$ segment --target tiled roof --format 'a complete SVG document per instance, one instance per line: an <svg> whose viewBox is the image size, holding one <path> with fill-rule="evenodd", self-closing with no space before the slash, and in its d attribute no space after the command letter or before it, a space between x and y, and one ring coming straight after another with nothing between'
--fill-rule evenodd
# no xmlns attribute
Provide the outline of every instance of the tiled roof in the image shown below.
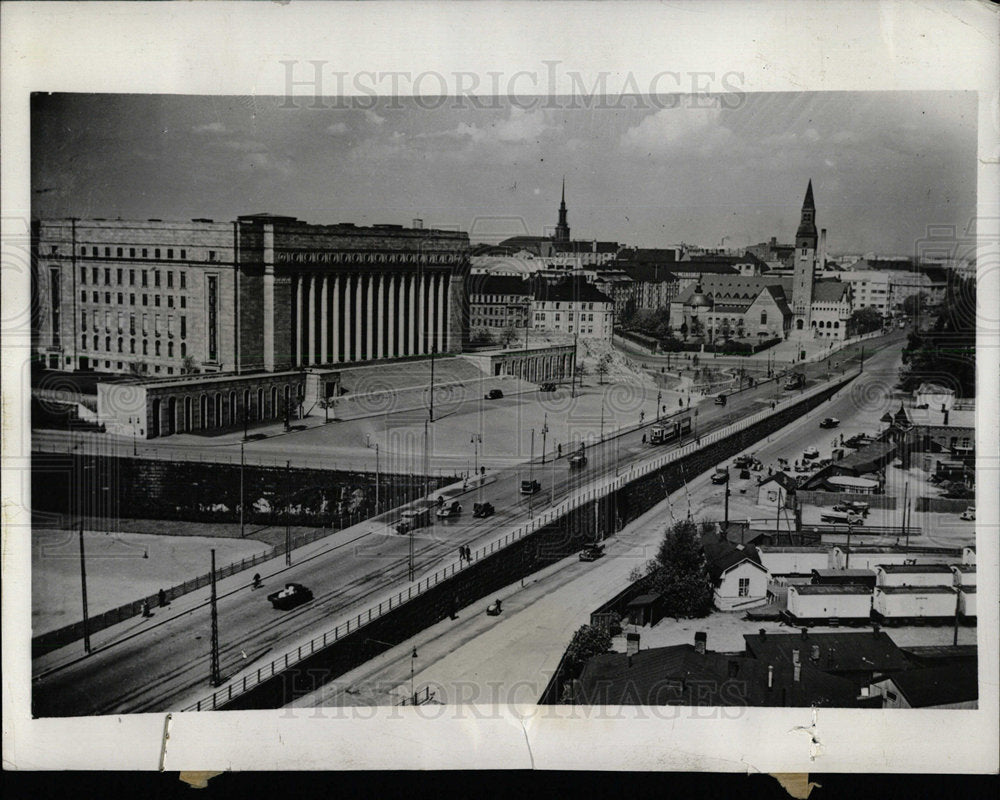
<svg viewBox="0 0 1000 800"><path fill-rule="evenodd" d="M530 296L531 292L529 284L521 278L506 275L474 274L467 278L468 291L470 296L481 294L506 295L517 295Z"/></svg>
<svg viewBox="0 0 1000 800"><path fill-rule="evenodd" d="M856 671L876 671L880 672L907 669L908 663L903 653L885 632L838 633L774 634L744 634L747 654L771 663L791 663L791 650L799 650L802 660L809 661L814 644L819 648L819 659L816 663L817 668L833 672Z"/></svg>
<svg viewBox="0 0 1000 800"><path fill-rule="evenodd" d="M727 276L712 275L702 277L697 284L686 287L678 296L674 302L687 303L699 285L705 295L711 294L715 303L737 304L747 308L766 288L775 299L786 296L786 281L790 291L790 280L780 278L761 276L741 276L737 275Z"/></svg>
<svg viewBox="0 0 1000 800"><path fill-rule="evenodd" d="M719 274L726 275L738 275L738 271L734 267L727 263L719 262L704 262L683 261L675 263L671 268L676 272L681 273Z"/></svg>
<svg viewBox="0 0 1000 800"><path fill-rule="evenodd" d="M613 303L612 299L600 291L594 286L581 278L573 277L553 283L541 282L536 285L534 299L540 301L565 301L584 302Z"/></svg>
<svg viewBox="0 0 1000 800"><path fill-rule="evenodd" d="M839 302L849 290L849 284L834 280L822 281L814 282L813 293L813 302L826 302L828 303Z"/></svg>
<svg viewBox="0 0 1000 800"><path fill-rule="evenodd" d="M655 264L647 263L640 264L627 261L621 262L612 262L612 265L619 267L629 275L636 282L654 283L673 282L678 280L677 276L663 267Z"/></svg>
<svg viewBox="0 0 1000 800"><path fill-rule="evenodd" d="M970 664L960 664L909 670L893 674L891 678L896 687L904 696L911 707L919 708L978 700L978 673L977 666L974 662Z"/></svg>

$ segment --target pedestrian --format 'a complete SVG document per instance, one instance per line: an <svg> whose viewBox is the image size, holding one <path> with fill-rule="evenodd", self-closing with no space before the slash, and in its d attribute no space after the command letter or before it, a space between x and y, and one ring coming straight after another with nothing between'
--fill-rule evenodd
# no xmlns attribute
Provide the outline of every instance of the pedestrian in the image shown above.
<svg viewBox="0 0 1000 800"><path fill-rule="evenodd" d="M148 601L143 601L142 606L142 615L145 619L151 617L151 613L150 613Z"/></svg>
<svg viewBox="0 0 1000 800"><path fill-rule="evenodd" d="M461 545L460 544L459 551L459 555L460 563L464 560L465 554L465 547Z"/></svg>
<svg viewBox="0 0 1000 800"><path fill-rule="evenodd" d="M158 592L158 603L160 607L164 607L167 604L165 591L161 588Z"/></svg>
<svg viewBox="0 0 1000 800"><path fill-rule="evenodd" d="M562 450L561 443L557 445L557 458L560 458L562 454Z"/></svg>
<svg viewBox="0 0 1000 800"><path fill-rule="evenodd" d="M645 444L647 443L647 435L644 433L642 437L642 443Z"/></svg>
<svg viewBox="0 0 1000 800"><path fill-rule="evenodd" d="M450 612L449 616L451 620L457 619L458 597L454 596L451 603Z"/></svg>

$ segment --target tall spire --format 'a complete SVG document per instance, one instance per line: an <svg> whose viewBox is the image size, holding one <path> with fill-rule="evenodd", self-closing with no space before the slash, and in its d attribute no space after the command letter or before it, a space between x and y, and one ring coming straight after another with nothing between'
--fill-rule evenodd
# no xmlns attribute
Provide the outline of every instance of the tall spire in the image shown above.
<svg viewBox="0 0 1000 800"><path fill-rule="evenodd" d="M803 209L810 209L815 210L815 206L814 202L812 184L810 178L808 185L805 197L803 204Z"/></svg>
<svg viewBox="0 0 1000 800"><path fill-rule="evenodd" d="M570 230L567 220L567 210L565 200L565 178L563 176L561 201L558 214L558 223L555 230L554 241L567 242L570 240Z"/></svg>

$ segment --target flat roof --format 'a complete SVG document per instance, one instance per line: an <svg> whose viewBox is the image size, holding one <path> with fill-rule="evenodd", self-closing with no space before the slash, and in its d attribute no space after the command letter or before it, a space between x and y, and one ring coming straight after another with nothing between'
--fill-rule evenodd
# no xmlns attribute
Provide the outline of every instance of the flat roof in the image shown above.
<svg viewBox="0 0 1000 800"><path fill-rule="evenodd" d="M918 574L927 573L948 573L952 572L952 566L945 564L925 564L921 565L913 564L886 564L884 565L876 565L876 568L888 573Z"/></svg>
<svg viewBox="0 0 1000 800"><path fill-rule="evenodd" d="M869 569L814 569L811 574L823 577L838 577L843 576L862 577L869 578L874 576L874 571Z"/></svg>
<svg viewBox="0 0 1000 800"><path fill-rule="evenodd" d="M954 587L945 585L925 586L910 586L877 586L875 590L890 594L953 594L955 591Z"/></svg>
<svg viewBox="0 0 1000 800"><path fill-rule="evenodd" d="M824 595L833 594L856 595L871 595L872 589L868 586L857 584L828 584L818 585L814 584L799 586L793 584L789 586L789 591L793 590L802 595Z"/></svg>
<svg viewBox="0 0 1000 800"><path fill-rule="evenodd" d="M827 546L786 546L764 545L758 545L758 551L762 553L766 552L771 553L812 553L829 555L831 548Z"/></svg>

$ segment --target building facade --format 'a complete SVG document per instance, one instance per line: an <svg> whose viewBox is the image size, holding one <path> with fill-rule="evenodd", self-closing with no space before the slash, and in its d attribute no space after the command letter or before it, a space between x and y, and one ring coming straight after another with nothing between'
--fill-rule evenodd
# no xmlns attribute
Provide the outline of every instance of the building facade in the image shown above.
<svg viewBox="0 0 1000 800"><path fill-rule="evenodd" d="M553 283L540 282L536 285L532 309L531 327L538 330L565 333L587 338L611 340L614 321L614 304L611 298L599 291L596 287L579 277L573 277Z"/></svg>
<svg viewBox="0 0 1000 800"><path fill-rule="evenodd" d="M256 214L223 223L199 218L190 222L83 220L43 220L35 224L33 248L36 353L51 368L165 376L194 372L268 372L461 350L468 333L465 281L469 267L469 241L466 233L397 226L312 225L290 217Z"/></svg>
<svg viewBox="0 0 1000 800"><path fill-rule="evenodd" d="M470 329L474 332L486 330L493 334L508 328L523 329L528 323L532 300L532 294L529 283L519 277L486 274L470 276L469 287Z"/></svg>

